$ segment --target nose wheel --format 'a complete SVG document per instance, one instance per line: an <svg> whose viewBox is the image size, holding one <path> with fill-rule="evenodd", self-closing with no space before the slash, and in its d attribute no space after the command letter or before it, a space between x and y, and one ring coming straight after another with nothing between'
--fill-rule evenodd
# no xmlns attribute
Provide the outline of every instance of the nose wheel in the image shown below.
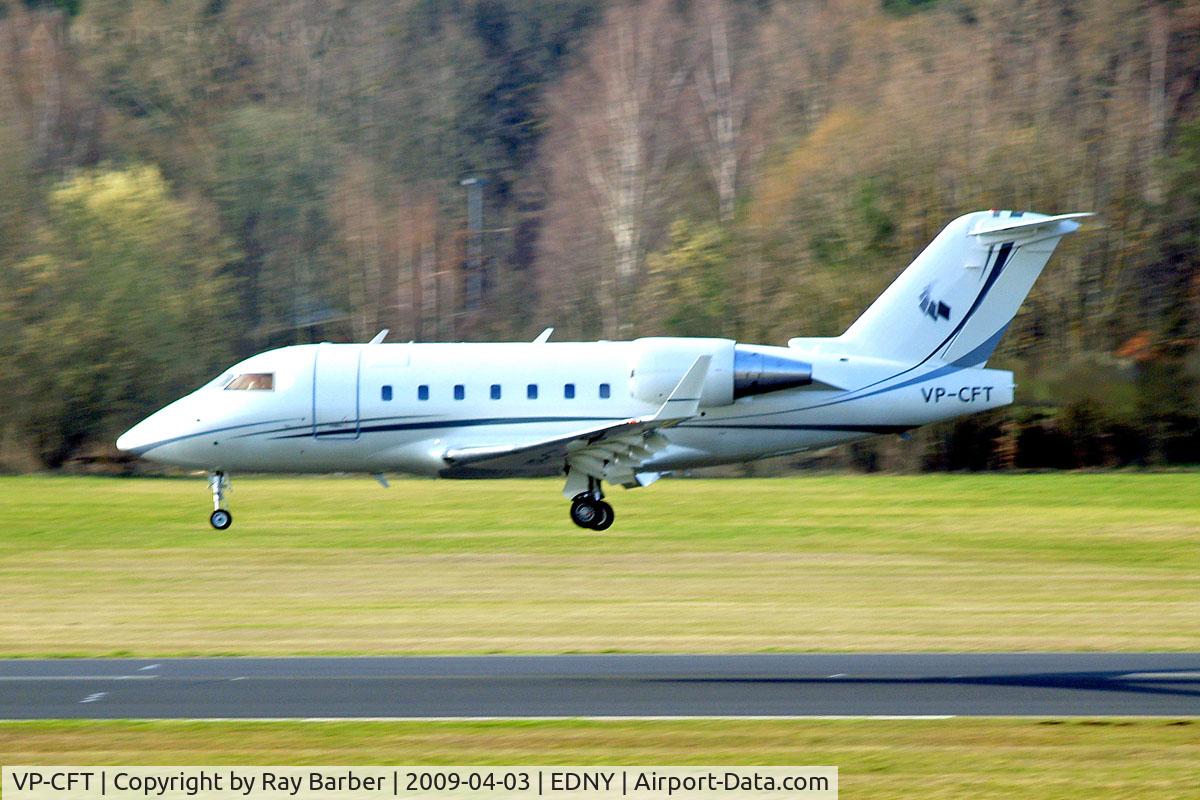
<svg viewBox="0 0 1200 800"><path fill-rule="evenodd" d="M209 486L212 493L214 509L210 516L210 525L217 530L226 530L232 523L232 513L224 508L225 493L232 490L229 479L222 470L209 474Z"/></svg>
<svg viewBox="0 0 1200 800"><path fill-rule="evenodd" d="M578 494L573 498L570 509L571 520L580 527L597 531L607 530L613 523L615 519L615 514L611 505L604 501L599 481L593 478L589 478L589 491Z"/></svg>

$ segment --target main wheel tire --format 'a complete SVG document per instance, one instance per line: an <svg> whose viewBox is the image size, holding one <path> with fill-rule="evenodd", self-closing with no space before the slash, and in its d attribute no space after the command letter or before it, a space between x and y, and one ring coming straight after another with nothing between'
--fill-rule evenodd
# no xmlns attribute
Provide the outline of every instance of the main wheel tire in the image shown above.
<svg viewBox="0 0 1200 800"><path fill-rule="evenodd" d="M232 523L232 513L224 509L217 509L210 516L210 523L213 528L217 530L225 530L229 528Z"/></svg>
<svg viewBox="0 0 1200 800"><path fill-rule="evenodd" d="M601 501L597 504L601 513L597 519L592 523L591 528L597 531L604 531L611 527L615 519L615 513L611 505L604 501Z"/></svg>
<svg viewBox="0 0 1200 800"><path fill-rule="evenodd" d="M592 529L596 521L601 515L600 503L588 497L578 497L571 503L570 514L571 520L578 526L583 528Z"/></svg>

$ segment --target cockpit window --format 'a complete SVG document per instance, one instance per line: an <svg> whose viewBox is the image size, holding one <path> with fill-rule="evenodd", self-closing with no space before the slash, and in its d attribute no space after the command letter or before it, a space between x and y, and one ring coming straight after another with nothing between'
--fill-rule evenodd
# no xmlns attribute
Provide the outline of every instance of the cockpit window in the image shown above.
<svg viewBox="0 0 1200 800"><path fill-rule="evenodd" d="M224 388L227 390L273 391L274 387L274 373L245 373L237 376Z"/></svg>

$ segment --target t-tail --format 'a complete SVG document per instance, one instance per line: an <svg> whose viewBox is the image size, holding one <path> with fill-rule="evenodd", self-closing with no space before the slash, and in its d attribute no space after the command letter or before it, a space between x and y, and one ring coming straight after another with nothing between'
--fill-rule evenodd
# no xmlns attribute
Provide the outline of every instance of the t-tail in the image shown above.
<svg viewBox="0 0 1200 800"><path fill-rule="evenodd" d="M1078 213L1053 216L1025 212L991 211L971 213L952 221L837 341L841 349L916 366L929 362L966 367L982 366L990 357L1061 239L1081 227L1077 221L1092 214Z"/></svg>

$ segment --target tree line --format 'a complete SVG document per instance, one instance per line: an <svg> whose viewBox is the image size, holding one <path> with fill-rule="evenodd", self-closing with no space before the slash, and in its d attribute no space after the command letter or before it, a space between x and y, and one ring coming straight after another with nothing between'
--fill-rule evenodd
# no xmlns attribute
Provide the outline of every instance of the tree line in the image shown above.
<svg viewBox="0 0 1200 800"><path fill-rule="evenodd" d="M552 324L561 338L620 338L653 334L722 336L778 344L795 335L838 335L953 216L981 207L1097 212L1103 227L1063 244L991 363L1019 374L1018 405L981 420L936 428L902 451L882 442L846 452L860 466L921 469L1195 463L1200 455L1200 3L1190 0L609 0L416 0L312 3L295 0L67 0L0 3L0 392L0 464L20 470L109 453L115 432L241 357L272 346L328 339L364 341L382 327L417 340L523 339ZM483 227L468 231L466 179L482 179Z"/></svg>

